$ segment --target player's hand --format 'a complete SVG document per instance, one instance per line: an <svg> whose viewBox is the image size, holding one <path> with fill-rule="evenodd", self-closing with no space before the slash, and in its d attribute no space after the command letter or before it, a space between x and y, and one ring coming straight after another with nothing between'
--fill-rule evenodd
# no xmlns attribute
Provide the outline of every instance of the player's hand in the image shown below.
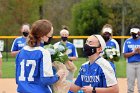
<svg viewBox="0 0 140 93"><path fill-rule="evenodd" d="M136 54L139 53L140 49L139 48L135 48L133 52Z"/></svg>
<svg viewBox="0 0 140 93"><path fill-rule="evenodd" d="M84 92L85 93L92 93L93 87L89 86L85 86L81 88Z"/></svg>
<svg viewBox="0 0 140 93"><path fill-rule="evenodd" d="M140 54L140 48L138 48L138 54Z"/></svg>
<svg viewBox="0 0 140 93"><path fill-rule="evenodd" d="M56 73L60 78L61 80L65 75L66 74L64 70L58 70L58 72Z"/></svg>

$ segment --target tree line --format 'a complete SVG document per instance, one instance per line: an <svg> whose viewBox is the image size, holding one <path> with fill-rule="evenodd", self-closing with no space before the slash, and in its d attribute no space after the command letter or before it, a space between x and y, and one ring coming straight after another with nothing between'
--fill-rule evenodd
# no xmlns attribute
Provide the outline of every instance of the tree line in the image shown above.
<svg viewBox="0 0 140 93"><path fill-rule="evenodd" d="M114 33L115 31L114 35L120 35L122 31L122 25L124 24L125 30L124 35L129 35L129 29L131 25L140 23L140 17L139 12L140 6L139 8L140 0L110 0L112 1L104 0L0 0L0 35L12 36L13 35L20 35L20 31L19 31L22 24L27 23L31 24L35 21L39 19L46 19L50 20L53 24L55 32L54 35L58 35L58 34L61 29L62 25L66 25L69 27L71 36L72 35L86 35L97 34L101 32L101 29L104 24L108 23L113 25ZM124 13L125 22L123 23L122 20L122 14Z"/></svg>

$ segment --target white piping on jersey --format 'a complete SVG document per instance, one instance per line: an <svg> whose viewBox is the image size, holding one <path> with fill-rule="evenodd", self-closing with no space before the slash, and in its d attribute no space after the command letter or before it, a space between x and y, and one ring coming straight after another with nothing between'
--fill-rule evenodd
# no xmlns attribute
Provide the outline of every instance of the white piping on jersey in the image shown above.
<svg viewBox="0 0 140 93"><path fill-rule="evenodd" d="M42 52L43 58L43 75L44 77L48 77L55 76L53 74L52 65L51 56L49 51L44 49L44 48L40 46L38 47L33 47L33 48L29 46L25 46L23 49L28 51L32 51L39 50Z"/></svg>
<svg viewBox="0 0 140 93"><path fill-rule="evenodd" d="M94 62L97 64L101 67L104 73L106 79L106 83L108 87L111 86L115 85L116 83L117 85L117 79L116 81L115 73L112 67L111 66L111 65L108 61L101 57L102 58L100 58Z"/></svg>
<svg viewBox="0 0 140 93"><path fill-rule="evenodd" d="M22 38L22 36L18 37L14 40L12 45L11 50L12 51L15 43L17 39Z"/></svg>
<svg viewBox="0 0 140 93"><path fill-rule="evenodd" d="M116 47L116 48L120 53L120 48L118 43L115 39L111 39L111 41L115 43Z"/></svg>
<svg viewBox="0 0 140 93"><path fill-rule="evenodd" d="M53 93L52 90L48 84L48 89L49 89L51 93Z"/></svg>
<svg viewBox="0 0 140 93"><path fill-rule="evenodd" d="M89 62L88 60L87 62L83 63L82 66L90 63Z"/></svg>

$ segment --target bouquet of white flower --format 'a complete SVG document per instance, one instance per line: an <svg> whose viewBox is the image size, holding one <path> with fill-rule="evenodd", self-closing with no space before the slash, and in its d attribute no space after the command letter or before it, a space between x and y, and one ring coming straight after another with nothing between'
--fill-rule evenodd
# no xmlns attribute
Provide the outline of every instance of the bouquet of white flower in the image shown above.
<svg viewBox="0 0 140 93"><path fill-rule="evenodd" d="M64 63L68 61L69 59L66 53L65 52L67 51L67 47L64 47L66 46L62 44L60 45L56 48L52 45L50 44L43 47L48 50L50 52L51 56L53 62L58 61Z"/></svg>
<svg viewBox="0 0 140 93"><path fill-rule="evenodd" d="M50 44L43 47L46 49L50 52L53 63L53 65L56 69L57 71L60 70L64 70L66 74L63 79L61 79L57 82L54 84L53 85L53 93L68 93L70 86L71 85L69 81L66 80L66 76L68 75L68 70L67 70L68 68L73 69L74 69L75 72L75 68L76 68L74 64L69 65L69 61L68 63L69 60L67 52L68 49L65 44L62 43L60 44L56 47L56 45L54 48L54 46Z"/></svg>
<svg viewBox="0 0 140 93"><path fill-rule="evenodd" d="M115 62L119 61L120 56L120 52L115 48L105 48L103 57L108 60L114 62L115 60Z"/></svg>

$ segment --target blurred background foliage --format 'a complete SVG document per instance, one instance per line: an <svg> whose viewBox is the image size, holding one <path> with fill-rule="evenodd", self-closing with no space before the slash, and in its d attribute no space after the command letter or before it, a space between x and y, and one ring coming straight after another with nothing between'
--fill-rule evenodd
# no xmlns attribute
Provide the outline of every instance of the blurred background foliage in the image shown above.
<svg viewBox="0 0 140 93"><path fill-rule="evenodd" d="M122 30L124 25L124 35L129 35L129 27L133 24L139 24L140 22L140 13L139 9L140 9L139 3L140 5L140 0L0 0L0 35L11 35L20 35L20 31L19 31L22 24L27 23L31 24L35 21L39 19L46 19L50 20L53 24L55 32L54 35L58 35L58 34L61 29L62 25L66 25L69 27L71 36L72 35L88 35L100 33L101 29L104 24L109 23L114 26L113 27L114 31L114 35L123 35ZM122 20L124 14L125 20L123 24Z"/></svg>

